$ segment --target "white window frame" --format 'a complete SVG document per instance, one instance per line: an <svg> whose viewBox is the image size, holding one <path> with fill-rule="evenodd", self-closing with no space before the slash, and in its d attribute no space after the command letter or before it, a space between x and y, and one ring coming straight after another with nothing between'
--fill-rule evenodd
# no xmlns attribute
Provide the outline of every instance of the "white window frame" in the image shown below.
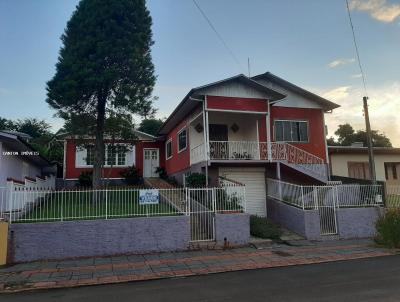
<svg viewBox="0 0 400 302"><path fill-rule="evenodd" d="M310 138L309 121L307 120L301 120L277 119L275 120L274 118L274 123L273 128L274 126L273 133L275 142L281 142L296 143L303 144L308 143L310 142ZM282 140L278 141L276 138L276 122L297 122L301 123L302 122L306 123L307 127L307 140L303 141L299 140L300 141L286 140Z"/></svg>
<svg viewBox="0 0 400 302"><path fill-rule="evenodd" d="M188 146L188 133L186 125L185 127L183 127L179 132L178 130L177 137L177 152L180 153L186 150ZM185 148L181 149L179 149L179 135L184 131L186 131L185 144Z"/></svg>
<svg viewBox="0 0 400 302"><path fill-rule="evenodd" d="M172 138L171 138L167 140L165 144L165 154L166 160L168 160L172 158L173 156L172 142ZM170 147L171 153L171 154L168 158L168 150L167 146L170 142L171 146L171 149Z"/></svg>
<svg viewBox="0 0 400 302"><path fill-rule="evenodd" d="M119 168L124 167L128 167L132 166L128 163L128 152L135 152L134 147L135 146L131 146L131 148L128 148L127 152L125 152L125 164L123 165L118 165L118 152L116 155L116 164L112 165L113 169L114 167ZM107 162L108 146L112 145L106 143L105 146L104 161L103 168L110 168L111 166L111 165L106 164ZM94 166L92 165L85 164L81 165L77 165L75 162L75 168L90 168ZM89 146L79 147L77 145L75 152L77 152L77 148L82 148L86 150L86 158L84 158L85 163L87 163L87 155L88 157L87 151ZM123 145L128 146L128 144L118 143L113 145L116 147L119 145ZM95 145L90 145L90 146L94 146Z"/></svg>

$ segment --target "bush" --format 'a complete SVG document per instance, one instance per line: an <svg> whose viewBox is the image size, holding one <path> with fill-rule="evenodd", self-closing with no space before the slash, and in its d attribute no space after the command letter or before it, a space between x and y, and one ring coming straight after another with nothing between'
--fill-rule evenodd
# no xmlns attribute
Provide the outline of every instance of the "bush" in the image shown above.
<svg viewBox="0 0 400 302"><path fill-rule="evenodd" d="M158 173L160 178L166 180L168 179L168 176L166 171L165 168L159 167L157 167L155 172Z"/></svg>
<svg viewBox="0 0 400 302"><path fill-rule="evenodd" d="M391 248L400 248L400 208L393 209L389 209L383 217L379 218L376 224L377 235L374 240L379 244Z"/></svg>
<svg viewBox="0 0 400 302"><path fill-rule="evenodd" d="M282 230L276 225L268 221L265 217L253 216L250 216L250 231L251 235L257 237L261 238L278 240L282 234Z"/></svg>
<svg viewBox="0 0 400 302"><path fill-rule="evenodd" d="M132 166L120 172L120 175L125 179L125 183L129 185L133 185L141 183L142 179L139 173L140 171L134 166Z"/></svg>
<svg viewBox="0 0 400 302"><path fill-rule="evenodd" d="M93 177L92 176L92 172L83 172L79 175L78 182L80 187L91 187L92 185L92 181Z"/></svg>
<svg viewBox="0 0 400 302"><path fill-rule="evenodd" d="M202 187L206 186L206 177L204 174L198 173L193 173L186 177L186 185L189 187Z"/></svg>

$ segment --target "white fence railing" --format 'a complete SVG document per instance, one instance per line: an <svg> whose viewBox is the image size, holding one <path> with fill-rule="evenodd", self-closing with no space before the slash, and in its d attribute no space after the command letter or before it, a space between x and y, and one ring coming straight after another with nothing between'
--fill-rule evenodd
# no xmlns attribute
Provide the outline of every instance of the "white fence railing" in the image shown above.
<svg viewBox="0 0 400 302"><path fill-rule="evenodd" d="M382 185L370 185L348 184L317 186L306 186L289 183L273 179L267 179L268 196L303 209L316 209L327 204L331 204L332 199L337 208L352 207L383 206L383 202L384 194Z"/></svg>
<svg viewBox="0 0 400 302"><path fill-rule="evenodd" d="M327 174L326 165L323 159L291 144L278 142L271 142L269 145L267 142L249 141L210 141L207 152L209 156L206 156L206 152L203 144L193 147L190 151L190 160L192 164L207 160L253 160L276 161L280 161L285 162L290 165L294 166L303 172L309 172L317 176L326 178Z"/></svg>
<svg viewBox="0 0 400 302"><path fill-rule="evenodd" d="M0 211L0 216L11 222L29 222L58 221L88 219L107 219L129 217L167 216L188 215L197 209L201 209L206 212L244 212L246 202L244 186L236 186L232 191L230 187L197 188L150 189L146 188L126 187L108 188L100 190L85 189L65 190L58 191L52 190L27 189L15 188L10 193L9 203L13 211L6 210Z"/></svg>
<svg viewBox="0 0 400 302"><path fill-rule="evenodd" d="M386 185L385 190L386 188L386 205L389 207L400 207L400 185Z"/></svg>

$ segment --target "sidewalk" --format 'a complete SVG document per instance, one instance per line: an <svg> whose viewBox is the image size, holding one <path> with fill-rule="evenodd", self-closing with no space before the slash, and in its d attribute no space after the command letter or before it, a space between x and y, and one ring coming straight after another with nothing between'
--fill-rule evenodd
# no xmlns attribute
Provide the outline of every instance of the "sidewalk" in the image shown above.
<svg viewBox="0 0 400 302"><path fill-rule="evenodd" d="M42 261L18 264L5 268L0 268L0 292L9 292L45 288L54 288L93 285L186 276L242 270L257 269L345 260L392 255L399 251L390 250L374 247L372 242L367 240L352 240L350 241L336 241L312 243L307 241L297 242L295 246L276 244L259 249L248 247L226 250L208 250L139 255L130 255L111 257L101 257L56 261Z"/></svg>

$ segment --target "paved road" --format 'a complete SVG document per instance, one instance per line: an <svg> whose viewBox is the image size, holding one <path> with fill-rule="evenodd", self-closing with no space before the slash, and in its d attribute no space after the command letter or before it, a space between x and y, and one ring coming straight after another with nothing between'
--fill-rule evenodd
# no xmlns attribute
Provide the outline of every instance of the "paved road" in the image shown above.
<svg viewBox="0 0 400 302"><path fill-rule="evenodd" d="M142 301L149 302L208 301L249 301L253 302L260 301L336 301L400 301L400 256L385 257L310 265L258 270L235 272L177 279L171 279L98 286L30 292L0 295L0 300L4 302L11 301L38 301L43 302L54 301L61 302L65 301L106 302Z"/></svg>

